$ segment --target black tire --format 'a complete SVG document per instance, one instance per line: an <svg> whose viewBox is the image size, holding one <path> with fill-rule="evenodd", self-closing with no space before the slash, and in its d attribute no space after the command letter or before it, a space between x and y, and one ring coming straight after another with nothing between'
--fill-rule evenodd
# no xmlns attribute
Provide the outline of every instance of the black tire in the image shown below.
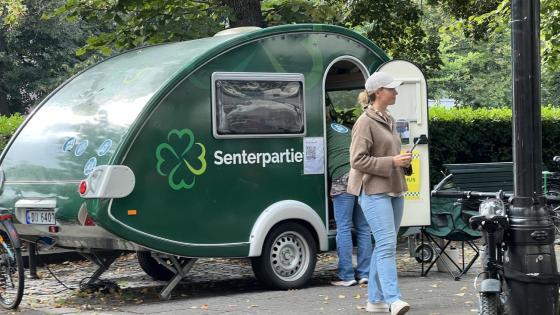
<svg viewBox="0 0 560 315"><path fill-rule="evenodd" d="M433 247L428 244L422 244L418 246L417 246L415 250L415 258L417 262L422 263L422 262L427 263L431 262L434 256L434 251Z"/></svg>
<svg viewBox="0 0 560 315"><path fill-rule="evenodd" d="M296 222L286 222L278 225L271 230L267 236L263 245L261 256L252 258L252 267L256 277L267 286L278 289L288 289L299 288L307 284L314 271L316 263L317 245L312 235L307 228Z"/></svg>
<svg viewBox="0 0 560 315"><path fill-rule="evenodd" d="M137 258L140 266L145 273L150 276L155 280L162 281L169 281L175 276L175 272L171 271L166 267L160 264L157 260L152 257L151 252L147 251L137 251ZM184 266L191 259L182 257L179 260L180 264ZM167 262L164 258L163 260Z"/></svg>
<svg viewBox="0 0 560 315"><path fill-rule="evenodd" d="M480 314L483 315L498 315L498 309L499 303L498 294L494 293L481 293L480 296L481 301L480 302L481 311Z"/></svg>
<svg viewBox="0 0 560 315"><path fill-rule="evenodd" d="M6 248L0 244L0 306L6 309L16 309L22 300L24 287L24 270L23 261L20 248L14 248L14 242L11 235L7 233L1 232L2 242L8 247Z"/></svg>

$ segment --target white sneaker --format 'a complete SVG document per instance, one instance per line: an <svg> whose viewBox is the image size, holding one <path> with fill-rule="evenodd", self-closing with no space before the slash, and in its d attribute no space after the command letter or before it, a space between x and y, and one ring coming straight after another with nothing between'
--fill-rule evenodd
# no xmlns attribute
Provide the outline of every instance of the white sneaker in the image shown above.
<svg viewBox="0 0 560 315"><path fill-rule="evenodd" d="M368 282L368 278L364 277L362 278L360 278L358 282L358 284L367 284Z"/></svg>
<svg viewBox="0 0 560 315"><path fill-rule="evenodd" d="M408 303L401 300L398 300L390 304L391 315L403 315L409 311L410 310L410 306Z"/></svg>
<svg viewBox="0 0 560 315"><path fill-rule="evenodd" d="M370 303L368 300L366 308L366 312L381 313L389 313L389 305L386 303L382 302L374 303Z"/></svg>
<svg viewBox="0 0 560 315"><path fill-rule="evenodd" d="M346 281L340 280L342 281L334 281L330 283L335 286L340 286L349 287L357 284L357 282L356 280L352 280Z"/></svg>

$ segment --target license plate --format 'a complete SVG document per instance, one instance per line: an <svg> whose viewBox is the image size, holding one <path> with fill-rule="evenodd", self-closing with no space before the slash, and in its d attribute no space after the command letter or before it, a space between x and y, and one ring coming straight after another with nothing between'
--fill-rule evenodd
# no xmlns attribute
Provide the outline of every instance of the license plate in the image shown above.
<svg viewBox="0 0 560 315"><path fill-rule="evenodd" d="M55 215L54 210L50 210L44 209L46 210L27 210L26 213L26 223L29 224L36 224L55 225L56 223Z"/></svg>

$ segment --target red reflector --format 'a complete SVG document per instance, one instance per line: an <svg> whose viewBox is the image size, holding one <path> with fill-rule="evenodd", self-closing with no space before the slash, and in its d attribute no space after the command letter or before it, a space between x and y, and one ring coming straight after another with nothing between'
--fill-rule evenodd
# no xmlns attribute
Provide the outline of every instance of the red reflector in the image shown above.
<svg viewBox="0 0 560 315"><path fill-rule="evenodd" d="M49 226L48 229L50 233L58 233L60 229L58 226Z"/></svg>
<svg viewBox="0 0 560 315"><path fill-rule="evenodd" d="M86 218L85 222L84 220L84 226L96 226L96 225L91 217L89 215Z"/></svg>
<svg viewBox="0 0 560 315"><path fill-rule="evenodd" d="M79 192L82 196L83 195L86 193L87 189L87 182L84 180L82 180L79 185Z"/></svg>

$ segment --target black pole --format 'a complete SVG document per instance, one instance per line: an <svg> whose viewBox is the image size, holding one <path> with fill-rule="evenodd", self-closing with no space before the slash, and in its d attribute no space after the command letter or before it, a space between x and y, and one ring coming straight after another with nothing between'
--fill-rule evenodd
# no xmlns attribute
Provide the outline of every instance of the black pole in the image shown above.
<svg viewBox="0 0 560 315"><path fill-rule="evenodd" d="M36 255L37 247L36 243L32 242L28 242L28 259L29 275L31 279L38 279L37 270L36 265L37 267L37 259Z"/></svg>
<svg viewBox="0 0 560 315"><path fill-rule="evenodd" d="M540 17L540 4L538 0L512 0L512 24L513 100L513 141L514 163L514 185L515 193L509 213L511 227L506 236L507 249L505 255L504 270L510 296L507 305L511 315L532 314L553 315L558 303L558 285L552 280L557 273L557 267L554 249L554 227L544 207L544 200L542 190L542 141L540 93L540 53L539 49Z"/></svg>

